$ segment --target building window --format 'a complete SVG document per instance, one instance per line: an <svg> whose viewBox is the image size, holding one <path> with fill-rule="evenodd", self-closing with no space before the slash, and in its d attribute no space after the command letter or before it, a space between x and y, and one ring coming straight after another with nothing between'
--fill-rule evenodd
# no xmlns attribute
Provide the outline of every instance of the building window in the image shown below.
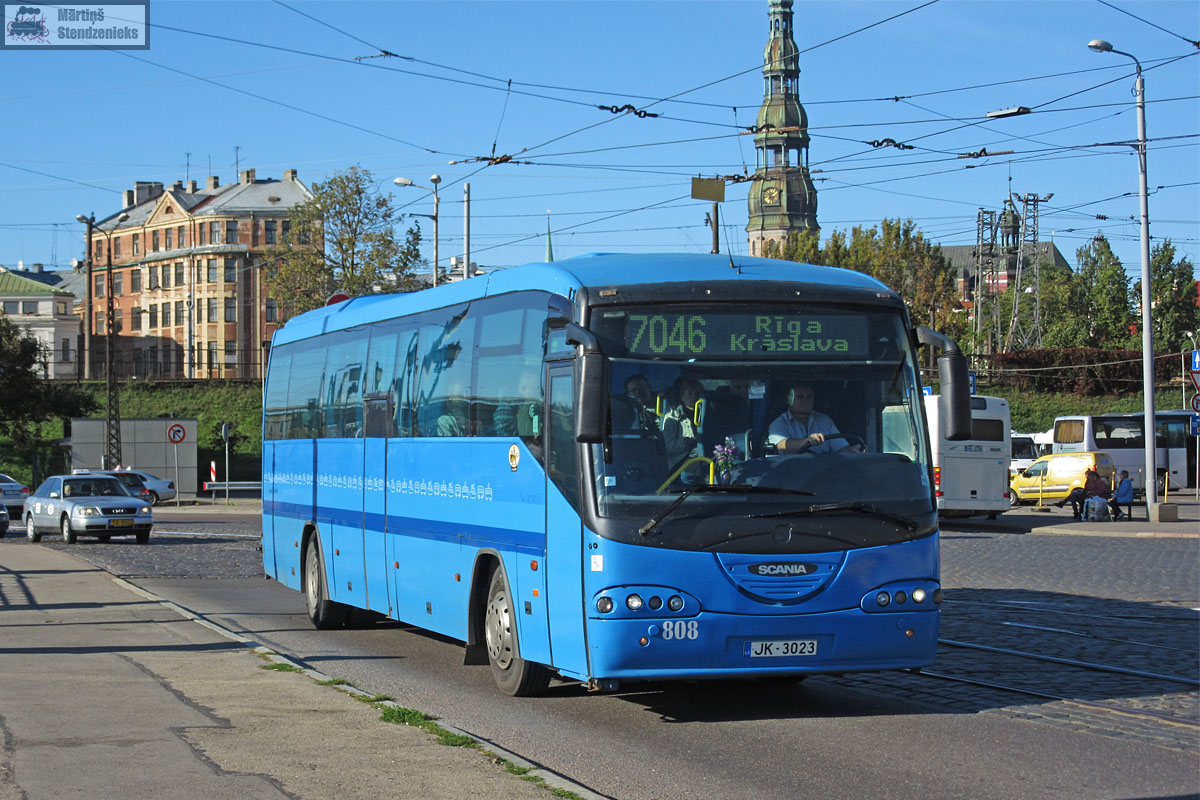
<svg viewBox="0 0 1200 800"><path fill-rule="evenodd" d="M143 308L136 306L131 311L131 323L133 331L141 331L143 327Z"/></svg>
<svg viewBox="0 0 1200 800"><path fill-rule="evenodd" d="M226 341L224 345L225 357L225 364L228 366L237 364L237 350L235 341Z"/></svg>
<svg viewBox="0 0 1200 800"><path fill-rule="evenodd" d="M123 295L123 272L114 272L112 275L112 289L114 296L119 296Z"/></svg>
<svg viewBox="0 0 1200 800"><path fill-rule="evenodd" d="M184 301L176 301L174 305L174 310L176 325L182 325L186 324L184 305Z"/></svg>
<svg viewBox="0 0 1200 800"><path fill-rule="evenodd" d="M155 303L149 306L149 318L148 327L155 330L158 326L158 307Z"/></svg>
<svg viewBox="0 0 1200 800"><path fill-rule="evenodd" d="M168 228L164 232L164 243L166 251L174 249L173 238L174 229Z"/></svg>
<svg viewBox="0 0 1200 800"><path fill-rule="evenodd" d="M123 311L120 309L115 309L113 317L113 333L121 333L123 330Z"/></svg>
<svg viewBox="0 0 1200 800"><path fill-rule="evenodd" d="M71 342L70 338L62 338L61 342L62 362L71 362Z"/></svg>
<svg viewBox="0 0 1200 800"><path fill-rule="evenodd" d="M56 301L56 313L61 316L69 313L67 303L63 301Z"/></svg>
<svg viewBox="0 0 1200 800"><path fill-rule="evenodd" d="M214 298L207 299L207 322L214 323L219 321L218 310L218 301Z"/></svg>
<svg viewBox="0 0 1200 800"><path fill-rule="evenodd" d="M152 233L152 251L156 252L160 250L160 234L159 230L153 230Z"/></svg>
<svg viewBox="0 0 1200 800"><path fill-rule="evenodd" d="M111 241L112 254L114 258L121 256L121 237L116 237Z"/></svg>
<svg viewBox="0 0 1200 800"><path fill-rule="evenodd" d="M236 298L232 297L226 297L224 300L224 322L237 322L236 311Z"/></svg>
<svg viewBox="0 0 1200 800"><path fill-rule="evenodd" d="M238 244L238 224L236 220L230 220L226 222L225 237L225 242L228 244Z"/></svg>
<svg viewBox="0 0 1200 800"><path fill-rule="evenodd" d="M276 230L277 222L273 220L267 220L264 224L264 240L265 244L276 244Z"/></svg>
<svg viewBox="0 0 1200 800"><path fill-rule="evenodd" d="M237 264L236 259L229 258L224 260L224 283L234 283L236 279Z"/></svg>
<svg viewBox="0 0 1200 800"><path fill-rule="evenodd" d="M18 301L3 301L3 310L6 315L16 315L19 311L19 305Z"/></svg>
<svg viewBox="0 0 1200 800"><path fill-rule="evenodd" d="M132 236L132 254L136 256L140 253L140 234L134 233Z"/></svg>
<svg viewBox="0 0 1200 800"><path fill-rule="evenodd" d="M181 261L174 264L174 281L176 286L183 286L185 283L184 265Z"/></svg>
<svg viewBox="0 0 1200 800"><path fill-rule="evenodd" d="M282 235L285 242L288 240L290 232L290 220L283 220L281 227Z"/></svg>
<svg viewBox="0 0 1200 800"><path fill-rule="evenodd" d="M159 277L159 269L158 265L153 265L148 267L148 288L152 290L160 288Z"/></svg>
<svg viewBox="0 0 1200 800"><path fill-rule="evenodd" d="M104 248L103 250L104 241L103 240L98 240L95 242L94 261L103 261ZM116 252L119 254L119 248Z"/></svg>
<svg viewBox="0 0 1200 800"><path fill-rule="evenodd" d="M136 294L142 292L142 270L135 268L130 271L131 293Z"/></svg>
<svg viewBox="0 0 1200 800"><path fill-rule="evenodd" d="M105 296L105 284L104 275L94 275L94 296L98 298Z"/></svg>
<svg viewBox="0 0 1200 800"><path fill-rule="evenodd" d="M105 313L97 311L94 316L94 329L97 335L102 335L105 333Z"/></svg>
<svg viewBox="0 0 1200 800"><path fill-rule="evenodd" d="M185 248L185 227L181 225L177 227L177 232L178 248Z"/></svg>
<svg viewBox="0 0 1200 800"><path fill-rule="evenodd" d="M265 322L277 322L277 310L276 301L271 298L267 298L265 305Z"/></svg>
<svg viewBox="0 0 1200 800"><path fill-rule="evenodd" d="M170 265L166 264L161 264L161 274L162 288L169 288L171 285L171 278Z"/></svg>
<svg viewBox="0 0 1200 800"><path fill-rule="evenodd" d="M169 303L161 303L161 324L163 328L172 326L171 304Z"/></svg>
<svg viewBox="0 0 1200 800"><path fill-rule="evenodd" d="M211 370L219 366L219 343L215 341L210 341L208 344L208 365Z"/></svg>
<svg viewBox="0 0 1200 800"><path fill-rule="evenodd" d="M205 227L203 223L199 223L196 229L196 238L195 245L200 246L204 245L205 241Z"/></svg>
<svg viewBox="0 0 1200 800"><path fill-rule="evenodd" d="M36 315L38 312L38 301L22 301L21 313L25 315Z"/></svg>
<svg viewBox="0 0 1200 800"><path fill-rule="evenodd" d="M216 259L209 259L206 266L207 274L207 281L210 283L216 283L218 279L218 263Z"/></svg>
<svg viewBox="0 0 1200 800"><path fill-rule="evenodd" d="M220 232L220 222L213 221L209 223L209 238L210 244L217 244L221 243Z"/></svg>

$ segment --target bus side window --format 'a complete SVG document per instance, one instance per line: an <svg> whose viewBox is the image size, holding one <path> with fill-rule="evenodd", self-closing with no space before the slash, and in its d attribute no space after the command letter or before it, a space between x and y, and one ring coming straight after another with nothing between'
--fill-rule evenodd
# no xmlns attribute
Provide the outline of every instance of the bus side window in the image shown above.
<svg viewBox="0 0 1200 800"><path fill-rule="evenodd" d="M299 341L292 353L292 368L288 394L290 420L289 439L320 437L321 401L326 355L326 343L322 338Z"/></svg>
<svg viewBox="0 0 1200 800"><path fill-rule="evenodd" d="M264 397L265 413L264 438L270 440L279 440L289 438L288 384L292 361L291 353L292 347L286 345L278 349L271 348L267 384Z"/></svg>
<svg viewBox="0 0 1200 800"><path fill-rule="evenodd" d="M422 325L419 336L419 358L421 369L418 387L418 412L417 416L418 436L473 436L469 420L469 397L475 346L474 336L475 320L467 316L464 309L448 320Z"/></svg>

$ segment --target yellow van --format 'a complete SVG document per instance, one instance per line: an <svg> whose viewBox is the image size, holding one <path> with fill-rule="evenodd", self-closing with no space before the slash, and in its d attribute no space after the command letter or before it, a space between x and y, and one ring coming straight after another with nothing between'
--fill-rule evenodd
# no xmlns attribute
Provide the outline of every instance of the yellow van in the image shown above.
<svg viewBox="0 0 1200 800"><path fill-rule="evenodd" d="M1056 501L1066 498L1073 488L1084 486L1085 472L1090 469L1095 469L1103 480L1111 486L1115 469L1113 461L1109 454L1102 452L1076 452L1046 455L1034 461L1030 466L1013 476L1010 485L1010 505L1016 506L1023 502Z"/></svg>

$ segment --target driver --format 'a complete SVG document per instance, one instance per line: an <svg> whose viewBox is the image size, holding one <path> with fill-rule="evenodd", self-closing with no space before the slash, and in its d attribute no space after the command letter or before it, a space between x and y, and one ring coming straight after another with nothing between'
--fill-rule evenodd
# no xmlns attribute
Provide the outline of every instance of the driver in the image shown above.
<svg viewBox="0 0 1200 800"><path fill-rule="evenodd" d="M837 426L829 416L813 409L814 393L812 386L804 383L796 383L789 393L789 408L770 424L768 440L780 454L854 452L861 451L861 446L851 445L838 435Z"/></svg>

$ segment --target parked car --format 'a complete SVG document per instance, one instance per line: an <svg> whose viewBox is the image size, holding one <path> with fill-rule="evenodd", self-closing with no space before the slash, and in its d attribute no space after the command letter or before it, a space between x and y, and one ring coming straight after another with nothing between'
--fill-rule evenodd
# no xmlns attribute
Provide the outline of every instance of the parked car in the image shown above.
<svg viewBox="0 0 1200 800"><path fill-rule="evenodd" d="M1010 502L1014 507L1023 502L1042 502L1064 500L1072 489L1084 486L1086 471L1094 469L1107 482L1111 482L1114 472L1113 459L1106 452L1088 452L1062 453L1047 455L1036 460L1027 468L1013 477L1010 486Z"/></svg>
<svg viewBox="0 0 1200 800"><path fill-rule="evenodd" d="M138 476L149 490L153 504L172 499L176 496L176 487L172 481L159 478L149 473L137 470L120 470L120 473Z"/></svg>
<svg viewBox="0 0 1200 800"><path fill-rule="evenodd" d="M5 506L0 505L0 538L3 538L7 532L9 525L9 517Z"/></svg>
<svg viewBox="0 0 1200 800"><path fill-rule="evenodd" d="M6 508L9 518L19 520L23 518L22 512L25 500L30 491L28 487L5 474L0 473L0 500Z"/></svg>
<svg viewBox="0 0 1200 800"><path fill-rule="evenodd" d="M122 471L99 471L91 474L107 474L117 478L131 495L153 505L155 501L154 495L137 473ZM75 470L73 474L88 474L80 470Z"/></svg>
<svg viewBox="0 0 1200 800"><path fill-rule="evenodd" d="M104 542L116 535L134 535L139 545L149 542L153 521L150 504L132 496L115 476L96 473L81 474L50 476L26 500L24 520L27 538L32 542L40 541L43 534L55 531L60 533L64 542L73 544L80 535L95 536Z"/></svg>

